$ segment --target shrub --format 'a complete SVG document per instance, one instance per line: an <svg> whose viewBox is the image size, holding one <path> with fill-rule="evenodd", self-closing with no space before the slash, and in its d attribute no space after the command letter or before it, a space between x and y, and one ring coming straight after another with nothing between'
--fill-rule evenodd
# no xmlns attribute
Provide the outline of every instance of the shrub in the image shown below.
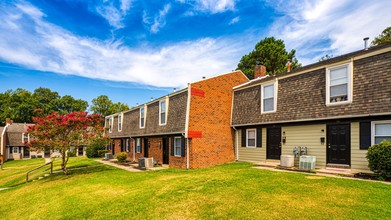
<svg viewBox="0 0 391 220"><path fill-rule="evenodd" d="M69 157L76 157L76 152L74 151L68 151L67 154Z"/></svg>
<svg viewBox="0 0 391 220"><path fill-rule="evenodd" d="M106 150L106 144L107 140L103 138L101 138L96 140L95 140L91 142L88 146L86 150L86 156L89 158L99 158L104 156L104 152L103 155L99 154L99 150L100 151Z"/></svg>
<svg viewBox="0 0 391 220"><path fill-rule="evenodd" d="M117 154L116 153L116 158L118 161L118 162L122 163L126 161L127 155L125 152L121 152Z"/></svg>
<svg viewBox="0 0 391 220"><path fill-rule="evenodd" d="M386 179L391 179L391 141L384 141L382 142L374 145L369 148L367 154L367 158L369 163L369 167L371 171L378 174L381 178Z"/></svg>
<svg viewBox="0 0 391 220"><path fill-rule="evenodd" d="M98 152L98 157L101 158L105 156L105 154L109 152L108 150L100 150L96 151Z"/></svg>

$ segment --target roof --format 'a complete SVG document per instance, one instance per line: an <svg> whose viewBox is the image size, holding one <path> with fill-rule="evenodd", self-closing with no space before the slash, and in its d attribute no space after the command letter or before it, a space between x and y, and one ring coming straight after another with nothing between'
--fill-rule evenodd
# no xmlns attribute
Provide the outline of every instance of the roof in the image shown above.
<svg viewBox="0 0 391 220"><path fill-rule="evenodd" d="M7 128L6 132L9 133L22 133L26 132L28 127L33 125L35 124L19 123L13 123L11 124L7 127Z"/></svg>
<svg viewBox="0 0 391 220"><path fill-rule="evenodd" d="M374 52L379 51L386 48L391 48L391 43L386 43L384 44L368 48L367 50L364 49L346 54L332 58L322 61L307 65L293 70L289 72L287 72L279 73L273 76L257 78L243 84L234 87L234 90L239 89L245 87L249 87L253 85L257 85L263 82L269 81L278 78L296 74L302 74L306 73L306 71L313 69L319 68L332 64L336 63L356 57Z"/></svg>

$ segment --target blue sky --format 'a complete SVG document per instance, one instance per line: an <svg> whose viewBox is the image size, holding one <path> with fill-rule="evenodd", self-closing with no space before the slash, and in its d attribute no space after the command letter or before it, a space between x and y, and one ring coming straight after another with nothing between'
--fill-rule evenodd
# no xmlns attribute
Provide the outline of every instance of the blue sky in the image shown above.
<svg viewBox="0 0 391 220"><path fill-rule="evenodd" d="M325 54L339 55L364 48L362 38L369 36L371 40L391 23L391 1L387 0L364 1L360 0L327 0L321 1L289 0L285 1L273 0L258 1L254 0L182 0L160 1L132 0L11 0L0 1L0 93L9 89L24 88L31 91L39 87L46 87L58 92L62 95L69 95L89 101L101 94L106 94L114 101L121 101L133 106L170 93L174 86L178 89L186 87L187 83L206 77L228 72L235 69L241 57L251 51L256 43L265 37L272 36L284 40L288 50L296 49L297 58L304 65L315 62Z"/></svg>

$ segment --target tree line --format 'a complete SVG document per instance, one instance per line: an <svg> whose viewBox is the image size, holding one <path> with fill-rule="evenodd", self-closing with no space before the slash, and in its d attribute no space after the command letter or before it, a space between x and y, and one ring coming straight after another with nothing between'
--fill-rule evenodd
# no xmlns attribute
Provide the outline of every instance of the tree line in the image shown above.
<svg viewBox="0 0 391 220"><path fill-rule="evenodd" d="M58 92L50 90L49 88L44 88L40 87L31 92L27 90L19 88L15 90L8 90L0 94L0 127L5 125L6 118L11 118L14 122L23 123L33 123L33 117L37 116L48 115L54 112L61 114L65 114L73 112L82 112L89 111L95 114L100 114L104 116L129 109L127 104L119 102L115 103L106 95L101 95L93 99L90 108L87 101L80 99L76 99L69 95L60 96Z"/></svg>

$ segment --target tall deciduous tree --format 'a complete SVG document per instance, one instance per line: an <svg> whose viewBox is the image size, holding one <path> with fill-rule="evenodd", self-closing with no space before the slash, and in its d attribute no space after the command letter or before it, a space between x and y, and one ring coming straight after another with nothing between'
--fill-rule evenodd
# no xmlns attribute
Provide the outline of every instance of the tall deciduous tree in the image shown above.
<svg viewBox="0 0 391 220"><path fill-rule="evenodd" d="M53 112L59 112L62 114L78 111L86 111L88 106L88 102L80 99L74 99L72 96L66 95L62 97L56 92L52 91L47 88L38 88L32 93L24 89L19 88L15 90L8 90L4 93L0 93L0 125L5 125L5 118L11 118L14 122L18 122L23 123L23 122L30 123L32 122L32 117L37 116L35 109L40 109L39 113L42 115L47 115Z"/></svg>
<svg viewBox="0 0 391 220"><path fill-rule="evenodd" d="M382 33L371 42L371 45L374 46L386 43L391 42L391 27L388 27L382 31Z"/></svg>
<svg viewBox="0 0 391 220"><path fill-rule="evenodd" d="M257 62L259 62L267 68L267 74L272 75L283 72L287 71L287 64L288 58L291 62L291 68L292 70L301 66L295 56L296 51L292 49L289 53L285 48L283 40L278 39L278 40L273 37L267 37L256 44L255 49L248 54L243 56L240 61L236 70L240 70L251 79L255 78L254 77L254 68Z"/></svg>
<svg viewBox="0 0 391 220"><path fill-rule="evenodd" d="M89 110L96 114L100 114L104 116L105 116L116 113L117 112L124 111L129 109L128 105L120 102L114 103L109 98L107 95L101 95L96 98L92 100L92 104Z"/></svg>
<svg viewBox="0 0 391 220"><path fill-rule="evenodd" d="M28 133L31 137L31 141L29 145L40 150L48 149L52 150L56 150L62 155L62 162L61 167L64 173L68 173L66 166L69 159L68 152L73 148L81 146L86 146L92 140L102 137L104 129L102 125L102 119L101 115L95 114L88 115L86 112L75 112L64 115L52 112L54 113L43 117L34 117L33 120L35 125L28 127Z"/></svg>

